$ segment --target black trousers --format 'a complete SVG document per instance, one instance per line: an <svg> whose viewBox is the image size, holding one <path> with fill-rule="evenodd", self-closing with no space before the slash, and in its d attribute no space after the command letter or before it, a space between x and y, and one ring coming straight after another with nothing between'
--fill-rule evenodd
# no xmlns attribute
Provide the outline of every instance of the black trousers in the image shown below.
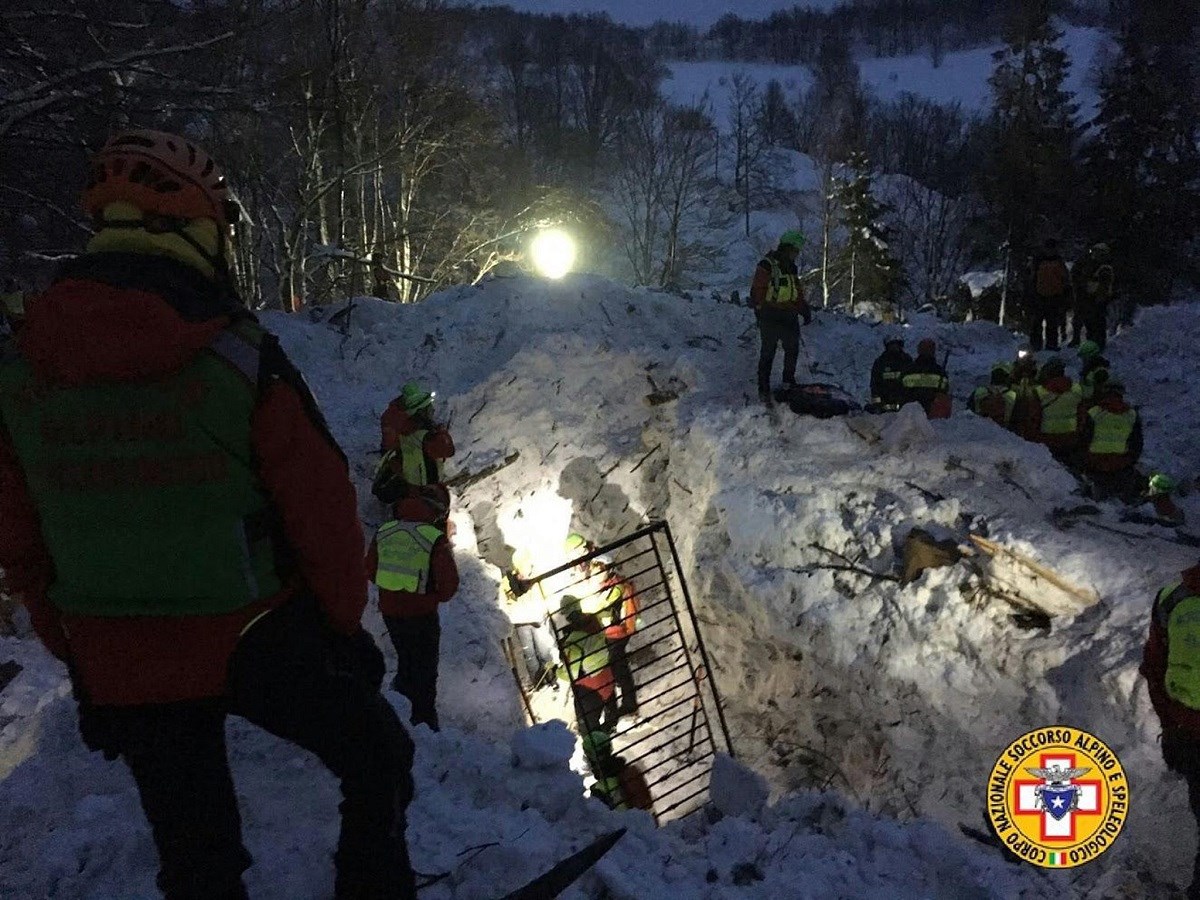
<svg viewBox="0 0 1200 900"><path fill-rule="evenodd" d="M1198 829L1200 829L1200 743L1178 730L1164 728L1162 736L1162 749L1164 760L1168 768L1184 777L1187 785L1189 805ZM1191 900L1200 900L1200 847L1198 847L1193 870L1193 880L1185 896Z"/></svg>
<svg viewBox="0 0 1200 900"><path fill-rule="evenodd" d="M133 775L160 857L159 886L167 900L238 900L247 896L240 875L252 862L241 841L241 821L225 748L224 718L230 712L315 754L341 782L341 830L335 855L337 900L408 900L417 896L405 839L405 812L413 794L412 775L413 746L400 721L369 678L338 666L327 631L309 616L286 607L267 615L243 637L232 659L227 698L132 707L93 707L88 716L104 719L109 751L121 754Z"/></svg>
<svg viewBox="0 0 1200 900"><path fill-rule="evenodd" d="M1072 344L1078 344L1084 331L1088 340L1095 341L1103 352L1107 342L1107 311L1105 307L1086 306L1076 311L1072 323Z"/></svg>
<svg viewBox="0 0 1200 900"><path fill-rule="evenodd" d="M611 732L616 729L619 719L615 691L606 701L600 693L577 683L572 683L577 715L583 734L596 730Z"/></svg>
<svg viewBox="0 0 1200 900"><path fill-rule="evenodd" d="M1064 336L1066 311L1066 300L1050 299L1036 299L1029 315L1029 336L1032 349L1036 351L1042 349L1057 350ZM1045 338L1043 344L1043 324L1045 328Z"/></svg>
<svg viewBox="0 0 1200 900"><path fill-rule="evenodd" d="M635 681L628 661L627 648L630 638L624 638L619 640L610 641L608 645L610 666L616 683L620 698L619 709L622 713L633 712L638 708L638 702Z"/></svg>
<svg viewBox="0 0 1200 900"><path fill-rule="evenodd" d="M407 618L384 616L384 621L397 655L397 670L391 686L408 699L412 705L411 724L425 724L435 731L439 729L436 705L437 680L440 645L440 623L439 614L436 610L430 614Z"/></svg>
<svg viewBox="0 0 1200 900"><path fill-rule="evenodd" d="M799 315L781 315L767 311L760 313L758 319L761 341L761 346L757 374L758 392L769 392L771 372L773 368L777 345L782 344L784 356L783 363L783 381L787 383L795 383L799 351Z"/></svg>

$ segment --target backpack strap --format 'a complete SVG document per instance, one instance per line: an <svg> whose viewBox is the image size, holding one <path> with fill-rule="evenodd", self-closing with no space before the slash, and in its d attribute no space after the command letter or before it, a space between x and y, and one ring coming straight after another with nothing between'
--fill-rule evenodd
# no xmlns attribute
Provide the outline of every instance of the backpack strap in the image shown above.
<svg viewBox="0 0 1200 900"><path fill-rule="evenodd" d="M256 390L259 386L262 360L261 354L264 332L252 319L241 319L221 331L210 344L209 349L241 375L252 389Z"/></svg>

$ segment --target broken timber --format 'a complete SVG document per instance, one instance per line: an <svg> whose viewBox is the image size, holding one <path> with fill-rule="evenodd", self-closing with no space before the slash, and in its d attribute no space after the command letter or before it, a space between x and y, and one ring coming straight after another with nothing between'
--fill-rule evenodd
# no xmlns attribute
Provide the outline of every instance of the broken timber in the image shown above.
<svg viewBox="0 0 1200 900"><path fill-rule="evenodd" d="M464 489L494 474L515 462L520 456L520 451L514 451L501 461L487 466L474 473L460 472L445 482L446 486Z"/></svg>
<svg viewBox="0 0 1200 900"><path fill-rule="evenodd" d="M1098 603L1100 598L1096 591L1072 584L1058 573L1027 555L979 535L969 535L970 542L990 559L992 564L989 576L1007 589L1006 593L1011 594L1030 607L1051 616L1073 616Z"/></svg>

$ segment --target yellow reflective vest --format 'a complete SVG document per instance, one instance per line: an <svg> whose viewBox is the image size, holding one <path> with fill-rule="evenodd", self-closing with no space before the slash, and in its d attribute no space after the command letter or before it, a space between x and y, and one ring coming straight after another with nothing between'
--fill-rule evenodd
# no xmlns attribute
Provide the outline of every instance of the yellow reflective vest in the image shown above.
<svg viewBox="0 0 1200 900"><path fill-rule="evenodd" d="M391 520L380 526L375 537L378 560L374 583L385 590L418 594L425 593L428 585L432 552L437 540L445 535L441 530L430 524Z"/></svg>
<svg viewBox="0 0 1200 900"><path fill-rule="evenodd" d="M1099 455L1119 455L1127 453L1138 415L1132 408L1119 414L1099 407L1095 407L1087 413L1093 424L1093 437L1087 452Z"/></svg>
<svg viewBox="0 0 1200 900"><path fill-rule="evenodd" d="M799 300L800 293L797 276L788 273L784 273L777 259L773 255L765 258L769 264L771 272L771 282L764 301L764 305L783 305L795 303Z"/></svg>
<svg viewBox="0 0 1200 900"><path fill-rule="evenodd" d="M1168 654L1165 687L1167 694L1174 700L1192 709L1200 710L1200 597L1190 592L1180 583L1174 583L1161 590L1155 601L1154 617L1166 635Z"/></svg>
<svg viewBox="0 0 1200 900"><path fill-rule="evenodd" d="M1041 433L1048 435L1064 435L1076 433L1078 429L1078 419L1079 407L1083 400L1082 391L1078 384L1072 383L1071 388L1060 394L1055 393L1040 384L1036 389L1037 400L1042 409Z"/></svg>

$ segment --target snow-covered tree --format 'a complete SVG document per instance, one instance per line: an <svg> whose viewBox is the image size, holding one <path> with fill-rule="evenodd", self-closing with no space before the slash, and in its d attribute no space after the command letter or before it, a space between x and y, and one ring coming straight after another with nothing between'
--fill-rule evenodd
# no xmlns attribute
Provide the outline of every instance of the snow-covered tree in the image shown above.
<svg viewBox="0 0 1200 900"><path fill-rule="evenodd" d="M892 251L889 229L886 223L890 210L874 193L873 175L868 158L860 151L851 154L835 178L835 192L845 236L845 244L838 258L837 267L844 273L843 284L848 302L852 307L860 303L884 304L892 302L903 278L901 266Z"/></svg>
<svg viewBox="0 0 1200 900"><path fill-rule="evenodd" d="M1063 85L1071 63L1059 42L1064 34L1051 21L1052 0L1012 0L1012 12L1005 34L1006 46L994 54L995 68L989 80L994 97L990 124L991 154L985 165L984 189L993 211L993 221L1002 237L1029 246L1046 234L1063 232L1068 226L1075 184L1074 147L1078 133L1076 118L1078 106Z"/></svg>
<svg viewBox="0 0 1200 900"><path fill-rule="evenodd" d="M1188 255L1200 227L1200 71L1195 48L1200 16L1194 0L1125 0L1117 58L1101 78L1101 107L1094 124L1096 132L1086 151L1090 192L1089 238L1111 243L1116 253L1118 281L1137 295L1153 300L1168 295L1178 276L1196 265Z"/></svg>

